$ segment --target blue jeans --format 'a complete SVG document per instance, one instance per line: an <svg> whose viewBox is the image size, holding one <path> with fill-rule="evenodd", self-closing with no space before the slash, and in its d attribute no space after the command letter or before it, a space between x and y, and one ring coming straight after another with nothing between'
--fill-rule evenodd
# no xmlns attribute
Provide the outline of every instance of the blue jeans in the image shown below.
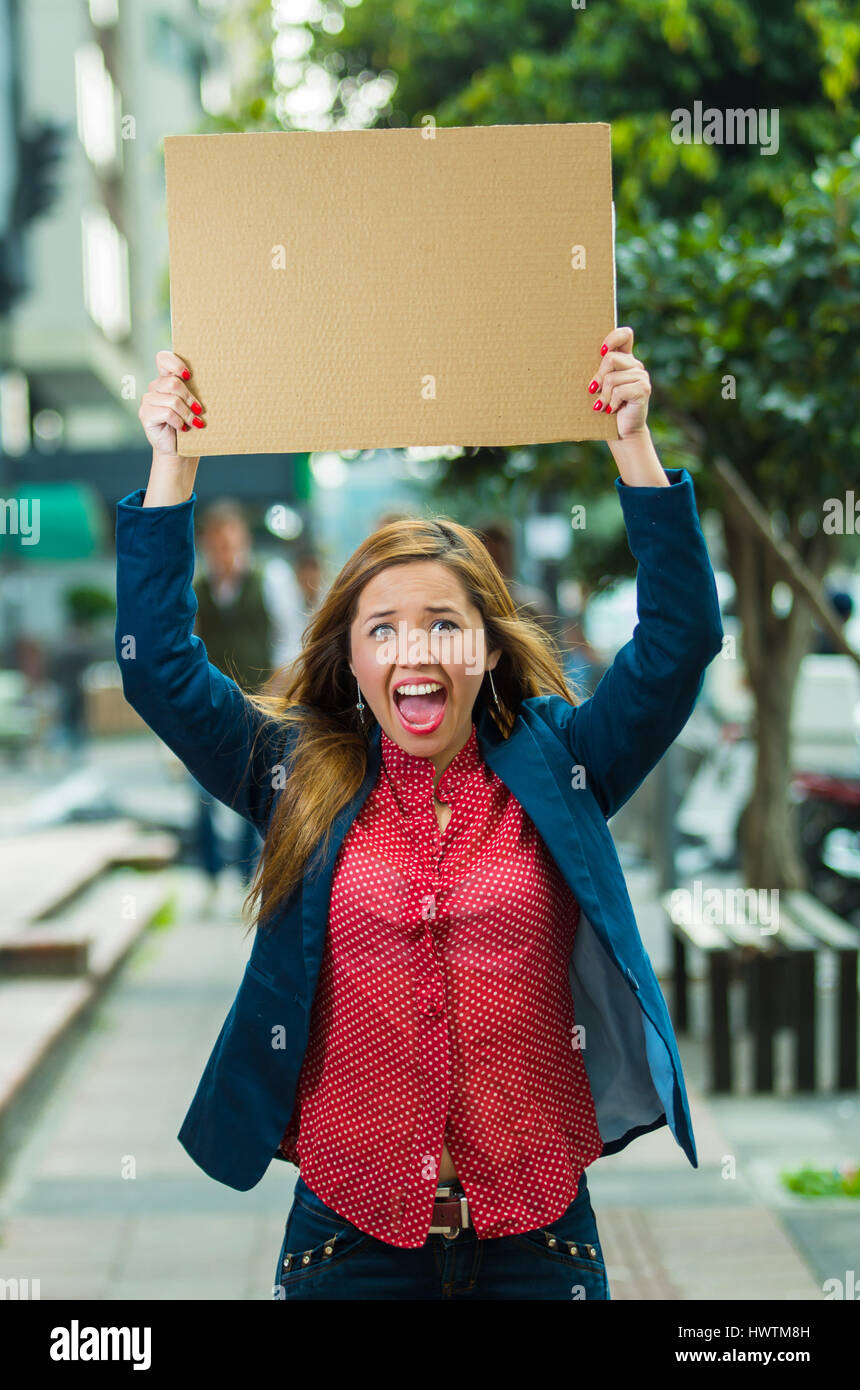
<svg viewBox="0 0 860 1390"><path fill-rule="evenodd" d="M358 1229L319 1199L299 1176L278 1259L273 1288L273 1299L361 1300L366 1299L444 1300L452 1298L538 1300L610 1300L608 1279L584 1172L575 1198L564 1214L547 1226L521 1234L480 1240L470 1226L452 1237L433 1233L421 1248L394 1247ZM577 1246L577 1255L570 1254L568 1242ZM588 1257L587 1245L597 1252Z"/></svg>
<svg viewBox="0 0 860 1390"><path fill-rule="evenodd" d="M223 848L214 823L214 810L217 800L192 776L192 781L196 794L196 837L201 866L210 879L215 879L225 865L237 863L243 883L249 884L253 875L259 850L262 840L255 826L238 812L234 813L238 822L236 843L232 858Z"/></svg>

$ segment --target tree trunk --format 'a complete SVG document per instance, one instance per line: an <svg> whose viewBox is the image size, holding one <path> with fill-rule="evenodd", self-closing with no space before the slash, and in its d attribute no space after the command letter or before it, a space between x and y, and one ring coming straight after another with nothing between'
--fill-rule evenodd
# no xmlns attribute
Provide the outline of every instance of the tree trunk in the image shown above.
<svg viewBox="0 0 860 1390"><path fill-rule="evenodd" d="M738 615L741 621L743 656L755 709L753 735L758 749L753 791L739 823L740 857L745 886L785 891L808 887L805 869L799 851L793 805L788 794L792 766L790 729L792 701L800 662L808 649L812 633L809 609L794 595L790 611L783 617L774 612L771 598L773 586L782 576L772 550L752 533L735 509L728 506L723 518L727 557L737 588ZM798 536L806 564L819 578L825 573L829 554L822 532L804 541Z"/></svg>

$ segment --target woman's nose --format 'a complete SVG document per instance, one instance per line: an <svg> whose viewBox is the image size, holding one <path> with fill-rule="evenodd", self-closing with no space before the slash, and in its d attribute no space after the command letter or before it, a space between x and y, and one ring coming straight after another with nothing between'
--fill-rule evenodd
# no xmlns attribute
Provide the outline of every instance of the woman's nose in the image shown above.
<svg viewBox="0 0 860 1390"><path fill-rule="evenodd" d="M398 624L397 649L397 665L406 669L412 669L433 664L434 660L428 639L428 634L421 628L412 628L404 621Z"/></svg>

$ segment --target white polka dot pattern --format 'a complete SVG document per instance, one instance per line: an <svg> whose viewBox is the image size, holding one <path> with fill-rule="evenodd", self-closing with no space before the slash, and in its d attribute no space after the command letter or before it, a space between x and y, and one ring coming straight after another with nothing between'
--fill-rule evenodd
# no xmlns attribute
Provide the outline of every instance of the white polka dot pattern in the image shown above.
<svg viewBox="0 0 860 1390"><path fill-rule="evenodd" d="M446 1140L480 1239L534 1230L562 1215L575 1197L581 1173L603 1150L574 1016L567 969L580 909L532 822L513 795L481 759L474 724L469 739L444 772L435 795L453 808L445 832L440 832L433 805L434 768L430 759L407 753L382 733L382 764L378 781L346 836L334 867L328 929L295 1108L279 1149L318 1196L358 1228L394 1246L421 1247L428 1237L442 1151Z"/></svg>

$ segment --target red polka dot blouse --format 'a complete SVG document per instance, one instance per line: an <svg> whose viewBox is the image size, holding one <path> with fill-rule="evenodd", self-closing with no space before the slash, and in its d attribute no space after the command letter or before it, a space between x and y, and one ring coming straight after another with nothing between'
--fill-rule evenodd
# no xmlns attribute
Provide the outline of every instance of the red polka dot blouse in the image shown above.
<svg viewBox="0 0 860 1390"><path fill-rule="evenodd" d="M321 1199L361 1230L397 1247L419 1247L428 1239L443 1144L447 1142L480 1239L532 1230L559 1217L575 1198L581 1172L601 1154L602 1143L575 1022L567 969L580 909L532 822L503 782L482 762L474 724L469 738L438 781L437 799L452 806L448 825L440 832L433 805L434 768L430 759L407 753L382 732L380 777L343 841L334 869L327 936L294 1110L280 1145L282 1157L300 1166L302 1178Z"/></svg>

